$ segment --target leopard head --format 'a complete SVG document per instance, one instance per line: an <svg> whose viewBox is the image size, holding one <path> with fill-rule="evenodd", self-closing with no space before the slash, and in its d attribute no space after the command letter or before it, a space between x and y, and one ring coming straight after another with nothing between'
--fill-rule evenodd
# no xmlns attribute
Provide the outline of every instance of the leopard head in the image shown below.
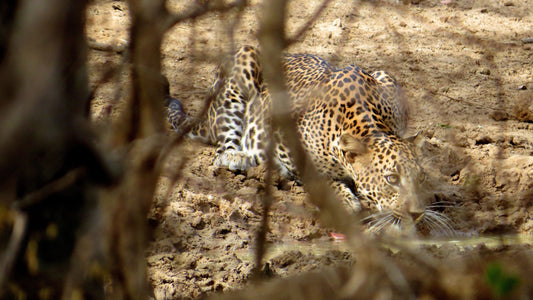
<svg viewBox="0 0 533 300"><path fill-rule="evenodd" d="M348 134L344 134L339 138L339 143L344 159L345 166L355 183L358 197L364 210L370 213L369 217L365 218L368 222L369 230L377 232L394 227L403 231L407 228L414 228L417 224L426 223L430 227L441 227L445 231L451 231L451 227L448 223L448 218L439 212L432 210L432 203L434 196L428 186L426 174L418 162L415 152L415 146L412 141L415 138L403 139L385 134L376 134L361 138Z"/></svg>

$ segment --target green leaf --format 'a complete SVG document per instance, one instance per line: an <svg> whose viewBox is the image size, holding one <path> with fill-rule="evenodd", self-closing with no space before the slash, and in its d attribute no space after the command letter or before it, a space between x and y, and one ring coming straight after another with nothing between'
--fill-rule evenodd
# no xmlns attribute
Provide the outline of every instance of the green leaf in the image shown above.
<svg viewBox="0 0 533 300"><path fill-rule="evenodd" d="M500 297L504 296L508 296L520 283L520 278L516 275L505 272L502 267L500 263L493 263L488 265L485 274L486 281L488 285L492 289L493 293Z"/></svg>

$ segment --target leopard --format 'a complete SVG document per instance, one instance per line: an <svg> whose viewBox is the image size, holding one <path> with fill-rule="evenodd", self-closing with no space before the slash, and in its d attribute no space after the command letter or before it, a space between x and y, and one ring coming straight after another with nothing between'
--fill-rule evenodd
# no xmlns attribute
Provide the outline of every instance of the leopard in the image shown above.
<svg viewBox="0 0 533 300"><path fill-rule="evenodd" d="M424 223L430 229L448 233L452 231L450 219L434 207L435 197L428 188L426 173L419 162L414 141L418 135L406 137L406 133L410 109L404 91L393 76L380 69L369 74L355 64L340 68L313 54L294 54L286 53L281 56L291 116L296 123L301 145L319 173L329 181L338 198L350 212L357 214L367 212L364 220L371 232L380 232L392 227L400 230ZM299 178L298 172L285 138L280 130L272 131L272 96L264 79L259 47L243 46L223 65L211 89L214 96L209 106L206 117L200 120L187 134L189 138L217 146L213 165L235 171L245 171L266 161L268 143L274 143L274 160L282 176L290 178ZM181 123L185 123L182 116L173 127L179 132Z"/></svg>

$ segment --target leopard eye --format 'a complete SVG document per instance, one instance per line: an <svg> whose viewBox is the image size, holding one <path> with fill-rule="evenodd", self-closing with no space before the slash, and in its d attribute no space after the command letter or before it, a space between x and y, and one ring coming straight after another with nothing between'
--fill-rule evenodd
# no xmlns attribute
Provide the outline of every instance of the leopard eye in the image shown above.
<svg viewBox="0 0 533 300"><path fill-rule="evenodd" d="M398 185L400 181L400 179L398 175L394 174L389 174L391 175L386 175L385 178L387 182L388 183L392 185Z"/></svg>
<svg viewBox="0 0 533 300"><path fill-rule="evenodd" d="M419 179L420 182L425 182L427 179L427 175L425 173L421 173Z"/></svg>

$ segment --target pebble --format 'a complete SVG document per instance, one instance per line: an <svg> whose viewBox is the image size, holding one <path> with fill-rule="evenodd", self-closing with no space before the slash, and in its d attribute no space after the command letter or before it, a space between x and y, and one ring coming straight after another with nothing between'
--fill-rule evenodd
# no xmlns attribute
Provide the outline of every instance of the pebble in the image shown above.
<svg viewBox="0 0 533 300"><path fill-rule="evenodd" d="M200 230L204 228L205 226L206 225L201 216L196 216L198 217L193 218L193 220L191 220L191 227L195 228Z"/></svg>
<svg viewBox="0 0 533 300"><path fill-rule="evenodd" d="M523 38L522 41L525 45L526 44L533 43L533 38Z"/></svg>
<svg viewBox="0 0 533 300"><path fill-rule="evenodd" d="M490 75L491 73L490 69L488 68L480 68L479 71L480 74L486 75Z"/></svg>
<svg viewBox="0 0 533 300"><path fill-rule="evenodd" d="M509 119L509 115L506 112L498 110L496 110L491 113L490 112L490 117L496 121L505 121Z"/></svg>
<svg viewBox="0 0 533 300"><path fill-rule="evenodd" d="M527 87L524 85L520 85L518 88L518 90L527 90Z"/></svg>
<svg viewBox="0 0 533 300"><path fill-rule="evenodd" d="M239 223L244 221L244 216L237 210L233 210L235 211L231 212L228 218L231 221Z"/></svg>
<svg viewBox="0 0 533 300"><path fill-rule="evenodd" d="M508 1L504 3L504 6L514 6L514 3L512 1Z"/></svg>

